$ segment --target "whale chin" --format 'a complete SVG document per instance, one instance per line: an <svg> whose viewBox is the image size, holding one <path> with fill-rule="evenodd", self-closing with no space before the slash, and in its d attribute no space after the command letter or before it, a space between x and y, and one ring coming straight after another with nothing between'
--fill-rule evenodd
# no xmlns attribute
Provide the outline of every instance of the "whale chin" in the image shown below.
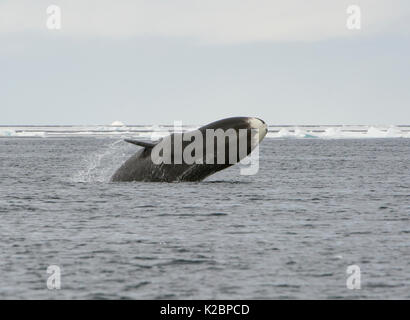
<svg viewBox="0 0 410 320"><path fill-rule="evenodd" d="M253 118L249 118L249 125L251 129L258 130L259 132L259 143L263 140L266 135L268 131L268 128L266 123L262 120L261 119L252 117Z"/></svg>

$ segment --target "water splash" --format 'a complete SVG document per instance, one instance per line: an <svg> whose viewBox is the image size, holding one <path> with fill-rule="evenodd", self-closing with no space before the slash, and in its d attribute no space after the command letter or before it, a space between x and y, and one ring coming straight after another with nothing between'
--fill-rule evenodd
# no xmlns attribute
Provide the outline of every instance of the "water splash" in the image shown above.
<svg viewBox="0 0 410 320"><path fill-rule="evenodd" d="M74 182L108 182L115 170L118 166L128 154L124 151L124 144L120 144L124 141L121 139L113 142L109 145L105 146L103 150L100 150L90 155L86 156L84 160L85 164L81 165L85 168L80 170L70 179Z"/></svg>

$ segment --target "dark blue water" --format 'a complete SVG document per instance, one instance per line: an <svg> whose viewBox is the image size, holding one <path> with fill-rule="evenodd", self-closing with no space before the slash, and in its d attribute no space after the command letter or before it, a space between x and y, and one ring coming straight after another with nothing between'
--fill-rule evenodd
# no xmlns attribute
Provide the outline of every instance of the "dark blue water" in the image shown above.
<svg viewBox="0 0 410 320"><path fill-rule="evenodd" d="M198 183L108 183L109 176L136 148L115 138L68 137L64 138L0 138L0 298L146 299L175 298L243 299L278 298L410 298L410 139L359 139L353 140L289 139L264 139L260 149L260 170L256 176L241 176L237 165ZM58 265L61 269L61 290L48 290L46 283L48 276L46 270L49 265ZM348 265L359 265L361 272L361 290L351 290L346 287Z"/></svg>

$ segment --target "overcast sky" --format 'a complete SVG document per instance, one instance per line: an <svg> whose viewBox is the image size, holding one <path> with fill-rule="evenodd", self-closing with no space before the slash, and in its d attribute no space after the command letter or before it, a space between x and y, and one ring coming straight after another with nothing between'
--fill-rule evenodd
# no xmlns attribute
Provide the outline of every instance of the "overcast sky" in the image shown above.
<svg viewBox="0 0 410 320"><path fill-rule="evenodd" d="M303 0L145 0L64 0L0 0L0 124L108 124L116 120L129 124L162 124L180 120L185 124L200 124L230 116L257 116L272 124L410 124L410 0ZM62 10L62 29L47 30L47 6L57 4ZM346 27L347 7L352 4L361 6L361 30L350 30Z"/></svg>

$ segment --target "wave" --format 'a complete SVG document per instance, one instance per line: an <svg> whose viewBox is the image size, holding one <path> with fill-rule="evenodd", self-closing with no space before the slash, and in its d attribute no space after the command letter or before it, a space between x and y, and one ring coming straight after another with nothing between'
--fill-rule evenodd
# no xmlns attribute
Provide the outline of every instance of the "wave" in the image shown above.
<svg viewBox="0 0 410 320"><path fill-rule="evenodd" d="M115 126L109 125L107 126L20 126L0 127L0 137L40 137L44 138L68 136L68 137L95 136L109 136L122 138L127 137L150 139L156 139L167 135L173 132L173 125L131 125ZM289 139L352 139L375 138L410 138L410 125L406 126L366 126L362 125L352 126L344 126L340 125L328 126L292 126L289 125L285 126L270 126L266 138ZM189 131L198 128L198 126L183 126L181 131Z"/></svg>
<svg viewBox="0 0 410 320"><path fill-rule="evenodd" d="M290 127L280 128L271 128L270 126L267 136L269 138L308 138L331 139L355 139L378 138L410 138L410 126L399 126L401 127L392 126L388 127L382 126L309 126L309 129L306 129L298 127L288 128Z"/></svg>
<svg viewBox="0 0 410 320"><path fill-rule="evenodd" d="M30 132L24 131L17 131L13 129L0 129L0 137L45 137L47 132L43 131Z"/></svg>
<svg viewBox="0 0 410 320"><path fill-rule="evenodd" d="M122 139L115 141L92 153L84 156L81 160L81 167L71 178L71 182L107 182L118 166L118 163L121 163L130 155L125 152L126 145L125 147Z"/></svg>

